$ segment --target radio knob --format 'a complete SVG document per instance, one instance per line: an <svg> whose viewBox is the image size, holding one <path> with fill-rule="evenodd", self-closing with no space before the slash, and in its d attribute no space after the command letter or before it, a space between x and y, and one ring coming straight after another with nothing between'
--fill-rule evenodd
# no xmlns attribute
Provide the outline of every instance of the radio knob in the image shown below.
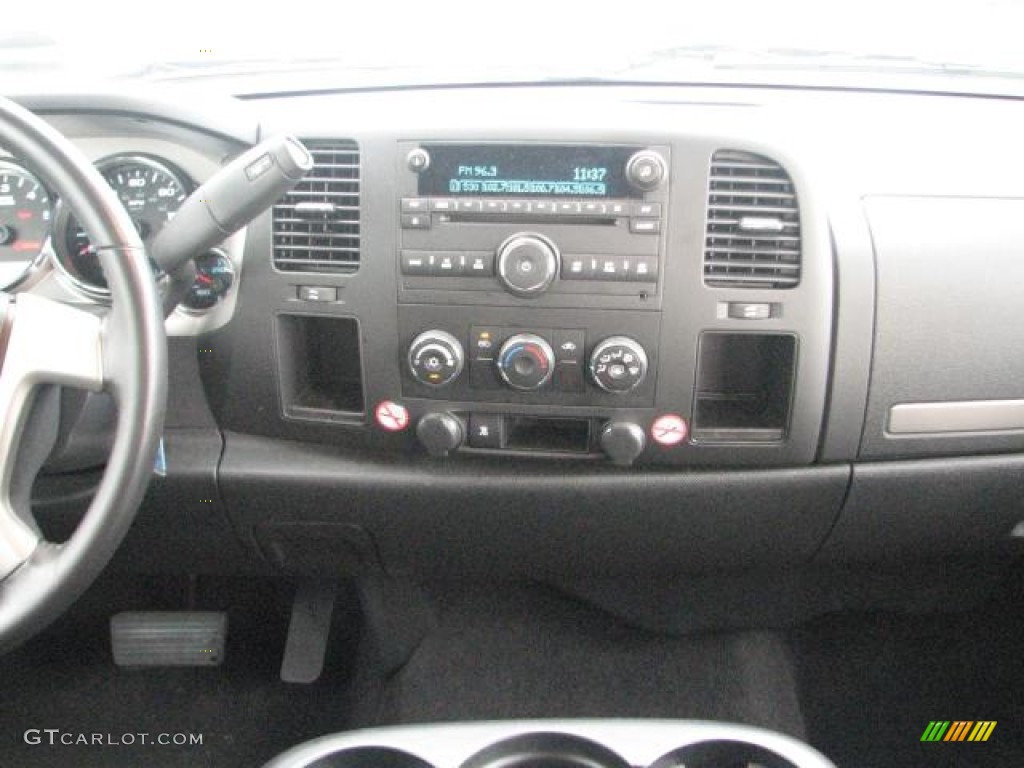
<svg viewBox="0 0 1024 768"><path fill-rule="evenodd" d="M408 363L411 374L419 382L426 385L439 388L447 385L456 379L464 368L464 352L461 344L454 336L444 331L432 330L423 333L416 337L410 346L408 356Z"/></svg>
<svg viewBox="0 0 1024 768"><path fill-rule="evenodd" d="M658 153L648 150L643 150L632 155L627 163L625 172L627 179L632 186L641 191L650 191L658 188L667 176L667 167L663 158Z"/></svg>
<svg viewBox="0 0 1024 768"><path fill-rule="evenodd" d="M519 390L537 390L546 385L553 375L555 360L551 346L542 338L534 334L523 333L514 335L505 341L501 348L497 360L497 366L501 377L511 388Z"/></svg>
<svg viewBox="0 0 1024 768"><path fill-rule="evenodd" d="M648 369L648 361L646 353L642 345L629 337L617 336L605 339L595 346L590 357L589 369L592 379L597 386L611 394L624 394L630 392L640 385L646 377Z"/></svg>
<svg viewBox="0 0 1024 768"><path fill-rule="evenodd" d="M542 235L530 233L520 233L512 236L502 243L497 252L497 266L499 278L510 293L523 297L535 296L545 292L559 272L559 255L557 247L552 242Z"/></svg>

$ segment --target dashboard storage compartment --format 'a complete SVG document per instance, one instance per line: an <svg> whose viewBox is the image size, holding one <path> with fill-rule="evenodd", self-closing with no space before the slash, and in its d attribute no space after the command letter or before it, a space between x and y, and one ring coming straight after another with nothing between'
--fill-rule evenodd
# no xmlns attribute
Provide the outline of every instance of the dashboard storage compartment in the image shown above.
<svg viewBox="0 0 1024 768"><path fill-rule="evenodd" d="M796 337L789 334L753 334L709 332L702 335L700 343L693 422L693 439L697 442L777 442L785 438L789 421L790 403L796 356Z"/></svg>
<svg viewBox="0 0 1024 768"><path fill-rule="evenodd" d="M355 318L282 314L277 317L277 335L282 405L285 417L324 420L361 420L364 413L364 402L359 325Z"/></svg>
<svg viewBox="0 0 1024 768"><path fill-rule="evenodd" d="M877 305L866 422L860 452L864 458L905 457L1019 451L1024 437L1024 326L1019 315L1024 272L1021 245L1024 241L1024 199L949 197L880 197L869 197L865 203L877 262Z"/></svg>

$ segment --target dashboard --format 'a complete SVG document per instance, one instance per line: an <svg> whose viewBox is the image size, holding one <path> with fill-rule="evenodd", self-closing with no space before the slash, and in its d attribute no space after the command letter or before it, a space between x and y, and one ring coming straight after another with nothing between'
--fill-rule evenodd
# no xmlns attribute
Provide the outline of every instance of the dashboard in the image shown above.
<svg viewBox="0 0 1024 768"><path fill-rule="evenodd" d="M978 97L715 87L553 86L301 94L184 104L134 95L24 97L98 163L148 239L189 192L260 137L284 131L300 138L315 156L312 173L263 216L197 260L198 282L168 321L174 366L167 439L170 474L152 502L166 514L175 481L210 489L241 546L280 567L391 568L460 573L477 570L552 575L599 567L604 573L781 565L1004 547L1019 520L1018 480L1024 436L1024 331L1017 317L1024 267L1022 158L1008 153L1022 109L1016 101ZM8 287L103 307L103 287L73 218L16 157L0 162L0 260ZM983 485L989 493L985 514L969 492ZM943 521L921 538L922 522Z"/></svg>

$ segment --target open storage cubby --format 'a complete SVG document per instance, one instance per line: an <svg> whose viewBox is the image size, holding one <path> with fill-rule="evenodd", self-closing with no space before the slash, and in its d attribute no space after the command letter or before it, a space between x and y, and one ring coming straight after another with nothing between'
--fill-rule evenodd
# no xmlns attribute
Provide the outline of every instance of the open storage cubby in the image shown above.
<svg viewBox="0 0 1024 768"><path fill-rule="evenodd" d="M277 317L277 326L282 404L287 417L323 420L361 420L364 415L364 402L359 325L354 318L283 314Z"/></svg>
<svg viewBox="0 0 1024 768"><path fill-rule="evenodd" d="M788 427L796 362L797 338L791 334L704 332L700 341L692 431L694 441L708 443L777 442L785 439Z"/></svg>

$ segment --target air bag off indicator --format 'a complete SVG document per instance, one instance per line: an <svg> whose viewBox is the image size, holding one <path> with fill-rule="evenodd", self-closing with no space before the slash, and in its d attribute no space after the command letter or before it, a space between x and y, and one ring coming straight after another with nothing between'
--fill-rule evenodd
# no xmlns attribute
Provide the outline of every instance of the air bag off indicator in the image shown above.
<svg viewBox="0 0 1024 768"><path fill-rule="evenodd" d="M405 430L408 426L410 422L409 410L400 404L389 400L385 400L378 404L375 410L375 418L378 425L383 430L389 432L399 432Z"/></svg>
<svg viewBox="0 0 1024 768"><path fill-rule="evenodd" d="M650 432L652 440L657 444L664 447L671 447L677 445L686 439L688 432L688 427L685 419L675 414L666 414L657 418L651 425Z"/></svg>

